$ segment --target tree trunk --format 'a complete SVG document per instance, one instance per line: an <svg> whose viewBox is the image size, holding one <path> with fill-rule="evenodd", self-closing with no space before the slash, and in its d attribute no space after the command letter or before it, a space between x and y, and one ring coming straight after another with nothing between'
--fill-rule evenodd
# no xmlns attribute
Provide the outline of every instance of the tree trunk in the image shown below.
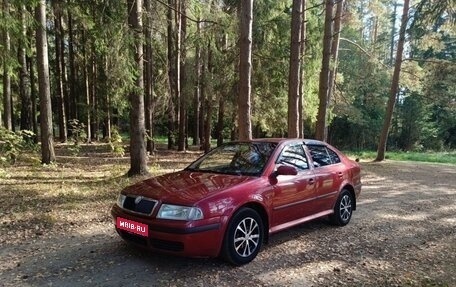
<svg viewBox="0 0 456 287"><path fill-rule="evenodd" d="M187 105L187 94L186 83L187 79L186 70L186 33L187 29L186 6L186 0L180 0L180 9L181 13L180 18L180 31L178 31L179 35L178 49L181 51L180 56L179 72L180 71L179 83L176 85L179 86L179 112L178 145L178 151L184 151L186 148L186 135Z"/></svg>
<svg viewBox="0 0 456 287"><path fill-rule="evenodd" d="M62 101L63 99L62 106L63 112L61 113L65 116L62 120L64 131L64 140L67 141L68 137L68 127L69 105L68 84L66 68L65 54L65 50L66 50L65 46L67 42L65 38L65 32L62 17L63 19L63 10L60 10L61 13L58 19L59 23L58 24L60 31L55 33L59 33L60 39L60 66L61 70L60 71L62 86Z"/></svg>
<svg viewBox="0 0 456 287"><path fill-rule="evenodd" d="M13 129L12 116L12 103L11 88L10 67L7 59L10 57L11 43L10 35L7 27L4 27L3 34L4 39L3 40L4 45L3 52L3 114L3 125L6 129L11 130ZM4 19L9 12L9 4L8 0L3 0L3 9Z"/></svg>
<svg viewBox="0 0 456 287"><path fill-rule="evenodd" d="M67 142L67 128L66 124L65 103L64 97L63 76L62 69L63 71L62 63L65 63L61 58L65 56L62 53L62 39L63 35L61 34L62 30L61 23L61 9L58 2L54 0L52 3L54 12L55 36L55 68L56 86L57 98L58 116L59 134L59 138L61 142Z"/></svg>
<svg viewBox="0 0 456 287"><path fill-rule="evenodd" d="M206 109L206 114L204 127L205 129L204 135L205 133L204 140L204 152L206 153L210 151L211 147L211 129L212 109L213 111L212 103L208 100L210 99L206 99L205 103Z"/></svg>
<svg viewBox="0 0 456 287"><path fill-rule="evenodd" d="M173 10L170 8L173 7L173 0L168 0L167 23L167 49L168 71L169 94L168 117L168 149L173 149L175 145L175 123L176 117L175 112L174 97L176 93L176 87L175 82L176 75L175 56L173 45L174 47L174 37L173 14Z"/></svg>
<svg viewBox="0 0 456 287"><path fill-rule="evenodd" d="M393 5L394 5L394 11L392 17L392 29L391 33L390 52L390 56L389 63L391 67L393 64L394 46L394 42L396 31L396 24L397 10L398 4L396 0Z"/></svg>
<svg viewBox="0 0 456 287"><path fill-rule="evenodd" d="M95 45L92 41L91 49L91 53L90 60L91 58L90 69L90 89L91 123L91 131L92 137L95 141L99 141L99 119L98 102L98 98L96 86L98 83L98 75L97 70L98 72L96 57Z"/></svg>
<svg viewBox="0 0 456 287"><path fill-rule="evenodd" d="M225 104L225 100L223 96L220 96L219 101L218 119L217 124L217 146L219 146L223 144L223 139L224 122Z"/></svg>
<svg viewBox="0 0 456 287"><path fill-rule="evenodd" d="M201 102L201 50L200 46L199 41L196 41L195 46L195 71L196 71L194 87L195 87L194 94L194 122L193 145L200 145L200 116L201 108L200 110ZM197 39L200 39L201 22L197 21Z"/></svg>
<svg viewBox="0 0 456 287"><path fill-rule="evenodd" d="M130 114L130 169L128 172L128 176L140 175L148 174L147 165L147 156L144 138L146 134L145 129L144 101L143 62L143 50L142 35L143 31L142 20L142 0L128 0L128 8L129 16L128 21L134 40L132 47L135 51L135 64L137 72L137 77L135 80L135 86L129 95L131 105Z"/></svg>
<svg viewBox="0 0 456 287"><path fill-rule="evenodd" d="M206 53L209 52L204 49L202 51L201 75L201 79L200 86L201 84L200 106L199 122L200 130L199 128L200 134L199 133L200 143L200 150L204 150L205 142L205 129L206 131L205 125L206 127L205 120L205 116L207 109L206 104L207 90L206 92L207 82L207 72L206 66L207 60Z"/></svg>
<svg viewBox="0 0 456 287"><path fill-rule="evenodd" d="M91 114L90 95L89 72L88 68L89 64L89 57L87 49L87 43L90 42L86 37L86 32L84 29L82 32L82 39L83 43L82 47L83 59L83 66L84 88L84 94L85 102L84 102L86 110L86 120L85 124L86 126L87 140L86 138L87 144L91 142L92 133L91 135Z"/></svg>
<svg viewBox="0 0 456 287"><path fill-rule="evenodd" d="M106 116L105 117L104 123L105 137L111 140L112 133L111 132L112 128L111 130L112 120L111 122L112 115L111 102L111 98L110 93L106 93L105 113ZM107 62L106 58L103 59L105 60L104 63L105 68L103 71L104 73L108 71L107 66Z"/></svg>
<svg viewBox="0 0 456 287"><path fill-rule="evenodd" d="M298 101L299 97L300 69L300 57L301 45L302 9L302 0L293 0L292 12L291 29L290 63L289 70L289 78L288 101L288 138L297 138L299 135L299 105Z"/></svg>
<svg viewBox="0 0 456 287"><path fill-rule="evenodd" d="M69 36L68 43L69 65L69 91L70 89L69 98L69 113L70 119L78 119L78 96L76 93L76 89L75 85L76 81L75 60L74 49L74 39L73 20L70 11L68 11L68 32Z"/></svg>
<svg viewBox="0 0 456 287"><path fill-rule="evenodd" d="M146 0L145 4L147 16L146 14L145 41L145 73L146 77L145 82L145 106L146 132L148 133L147 142L147 150L151 155L155 150L155 146L153 138L153 118L155 106L154 96L153 91L154 83L153 56L152 37L153 39L152 23L153 25L152 16L153 9L152 4L152 0Z"/></svg>
<svg viewBox="0 0 456 287"><path fill-rule="evenodd" d="M337 70L338 54L340 38L341 26L341 22L344 0L338 0L336 7L336 12L334 22L334 37L331 44L331 58L332 64L330 68L329 74L328 87L328 94L327 98L328 105L331 101L335 90L335 84L336 80Z"/></svg>
<svg viewBox="0 0 456 287"><path fill-rule="evenodd" d="M252 62L252 33L253 11L253 0L246 0L241 1L240 22L240 52L239 75L239 94L237 103L238 105L238 118L239 140L248 140L252 138L251 113L251 84Z"/></svg>
<svg viewBox="0 0 456 287"><path fill-rule="evenodd" d="M334 5L333 0L326 0L325 13L325 24L324 28L323 49L322 65L320 74L319 87L319 104L317 116L316 131L315 138L319 140L326 141L327 139L327 113L328 99L329 77L329 71L331 52L332 28L332 23L333 7Z"/></svg>
<svg viewBox="0 0 456 287"><path fill-rule="evenodd" d="M20 82L21 108L21 121L20 130L32 130L32 105L30 93L30 79L28 71L27 63L26 50L27 49L25 40L27 37L27 29L25 21L25 16L27 12L24 5L21 5L20 11L21 23L21 34L22 38L20 41L20 45L18 51L18 55L20 67L19 70L20 78Z"/></svg>
<svg viewBox="0 0 456 287"><path fill-rule="evenodd" d="M377 153L376 161L381 161L385 159L385 155L388 136L389 131L391 124L392 119L396 100L396 96L398 92L399 86L400 73L402 61L406 30L408 19L409 3L411 2L408 0L404 0L403 12L401 21L401 25L399 34L399 38L396 57L395 64L391 86L384 123L380 137Z"/></svg>
<svg viewBox="0 0 456 287"><path fill-rule="evenodd" d="M299 138L304 138L304 122L305 124L304 114L304 60L306 44L306 0L302 0L302 11L301 34L301 44L300 55L301 63L300 67L299 84L298 112L299 124Z"/></svg>
<svg viewBox="0 0 456 287"><path fill-rule="evenodd" d="M203 64L203 80L202 91L204 102L206 116L204 119L204 126L203 149L206 153L210 150L211 146L212 115L213 107L212 98L213 100L212 79L212 55L210 41L207 45L206 58L206 68Z"/></svg>
<svg viewBox="0 0 456 287"><path fill-rule="evenodd" d="M38 73L39 91L40 99L40 122L41 140L42 162L44 164L49 164L55 160L55 156L53 139L52 118L51 98L50 93L49 69L48 56L47 36L46 31L46 0L41 0L35 10L35 18L37 23L36 34L36 45L37 51Z"/></svg>
<svg viewBox="0 0 456 287"><path fill-rule="evenodd" d="M174 97L175 119L174 126L178 130L174 132L177 133L177 145L179 140L179 125L180 121L181 93L181 82L180 78L181 74L181 22L181 8L180 6L181 0L174 0L174 12L175 14L174 19L175 23L174 36L175 42L173 42L174 46L175 46L174 53L175 58L173 63L175 73L174 76Z"/></svg>
<svg viewBox="0 0 456 287"><path fill-rule="evenodd" d="M31 57L27 57L27 63L29 71L30 77L30 85L31 105L32 127L35 135L34 139L35 143L38 143L38 132L37 111L36 94L35 81L34 61Z"/></svg>

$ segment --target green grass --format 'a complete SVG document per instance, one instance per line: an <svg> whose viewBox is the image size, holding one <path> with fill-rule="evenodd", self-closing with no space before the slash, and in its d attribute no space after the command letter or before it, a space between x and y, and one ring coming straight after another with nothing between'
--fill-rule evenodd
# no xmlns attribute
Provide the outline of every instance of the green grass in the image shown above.
<svg viewBox="0 0 456 287"><path fill-rule="evenodd" d="M428 162L433 163L441 163L452 164L456 165L456 151L440 152L435 152L431 151L425 152L407 152L395 151L391 151L386 153L386 159L392 160L403 161ZM352 158L359 158L363 160L374 160L376 156L376 151L345 151L345 154Z"/></svg>

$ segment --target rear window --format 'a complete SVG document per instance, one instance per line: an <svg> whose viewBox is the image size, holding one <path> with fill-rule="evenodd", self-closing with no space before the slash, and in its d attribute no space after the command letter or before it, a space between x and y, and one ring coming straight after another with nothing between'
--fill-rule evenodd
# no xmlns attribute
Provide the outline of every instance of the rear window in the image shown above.
<svg viewBox="0 0 456 287"><path fill-rule="evenodd" d="M340 159L336 152L322 145L307 145L308 148L311 154L312 159L315 167L319 167L333 164L340 163Z"/></svg>

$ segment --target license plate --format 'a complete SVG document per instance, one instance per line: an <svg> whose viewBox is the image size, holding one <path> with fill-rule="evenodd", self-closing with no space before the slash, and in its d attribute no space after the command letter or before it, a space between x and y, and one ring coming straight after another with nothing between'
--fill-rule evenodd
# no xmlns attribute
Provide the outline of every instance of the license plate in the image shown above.
<svg viewBox="0 0 456 287"><path fill-rule="evenodd" d="M119 217L117 217L116 226L117 228L136 234L143 236L148 237L148 225Z"/></svg>

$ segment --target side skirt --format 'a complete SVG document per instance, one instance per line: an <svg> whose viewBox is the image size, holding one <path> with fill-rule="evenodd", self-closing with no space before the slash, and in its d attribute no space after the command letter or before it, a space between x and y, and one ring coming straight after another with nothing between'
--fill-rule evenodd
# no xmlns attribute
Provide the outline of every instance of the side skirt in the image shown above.
<svg viewBox="0 0 456 287"><path fill-rule="evenodd" d="M275 233L280 231L305 222L328 215L333 213L335 211L332 209L324 211L323 211L306 217L298 219L285 223L275 226L269 229L269 234Z"/></svg>

